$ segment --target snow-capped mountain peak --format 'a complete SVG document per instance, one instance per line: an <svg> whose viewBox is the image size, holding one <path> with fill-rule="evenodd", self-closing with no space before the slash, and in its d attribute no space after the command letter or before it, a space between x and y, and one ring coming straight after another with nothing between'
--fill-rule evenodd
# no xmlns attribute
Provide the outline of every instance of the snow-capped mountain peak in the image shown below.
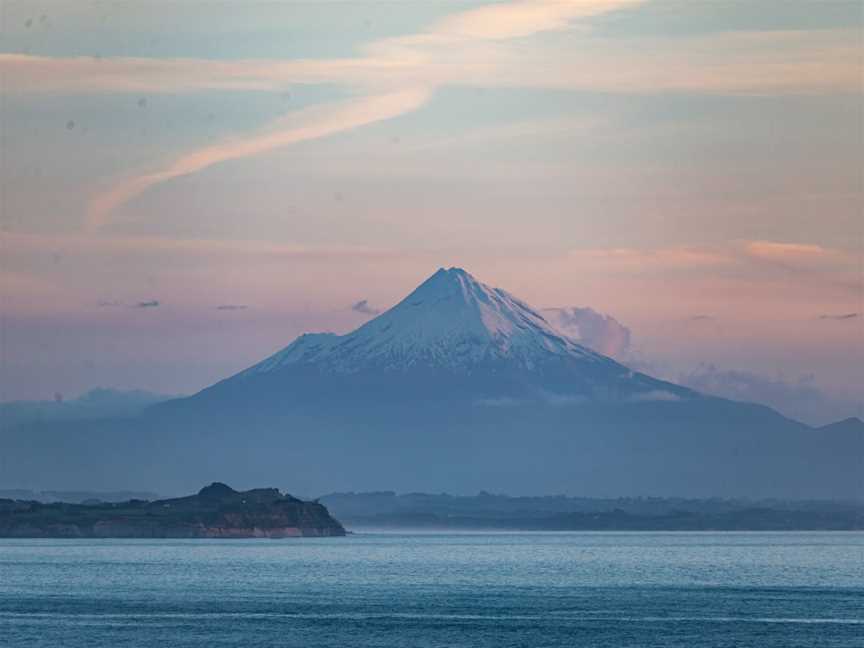
<svg viewBox="0 0 864 648"><path fill-rule="evenodd" d="M563 358L592 362L609 360L580 345L558 330L534 309L505 291L482 283L461 268L441 268L395 306L346 335L322 334L305 334L281 351L246 371L245 375L258 374L289 365L312 364L324 369L350 373L368 368L405 369L412 367L426 367L462 370L487 362L503 361L522 369L534 369L550 359Z"/></svg>

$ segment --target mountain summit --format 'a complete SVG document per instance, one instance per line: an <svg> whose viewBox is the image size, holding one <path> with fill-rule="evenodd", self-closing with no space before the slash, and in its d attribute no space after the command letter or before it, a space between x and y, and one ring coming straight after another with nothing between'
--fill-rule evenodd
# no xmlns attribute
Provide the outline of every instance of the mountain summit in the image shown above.
<svg viewBox="0 0 864 648"><path fill-rule="evenodd" d="M331 375L408 374L424 376L424 398L441 385L429 385L428 378L438 374L452 388L454 377L468 394L483 398L531 398L543 393L546 397L571 399L654 398L676 399L696 396L689 390L634 372L611 359L581 345L548 322L537 310L502 289L489 287L461 268L440 269L393 307L346 335L325 334L304 334L282 350L219 385L221 392L229 384L283 379L292 383L300 372Z"/></svg>
<svg viewBox="0 0 864 648"><path fill-rule="evenodd" d="M404 369L412 367L429 367L462 370L497 361L505 361L526 370L534 370L553 359L568 358L591 362L605 362L605 358L578 344L556 329L534 309L505 291L482 283L461 268L441 268L395 306L347 335L319 334L304 334L288 347L248 370L247 375L265 373L290 364L315 363L335 371L352 372L374 366L385 369Z"/></svg>

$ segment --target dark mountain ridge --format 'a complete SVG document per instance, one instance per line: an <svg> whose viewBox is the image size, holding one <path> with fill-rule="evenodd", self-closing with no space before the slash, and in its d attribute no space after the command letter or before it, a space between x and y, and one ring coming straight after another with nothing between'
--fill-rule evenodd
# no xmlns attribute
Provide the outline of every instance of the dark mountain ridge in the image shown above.
<svg viewBox="0 0 864 648"><path fill-rule="evenodd" d="M633 497L608 499L558 496L533 497L501 495L484 492L471 496L419 493L397 494L392 491L334 493L318 498L351 529L431 529L570 530L864 530L864 502L725 499L648 498Z"/></svg>
<svg viewBox="0 0 864 648"><path fill-rule="evenodd" d="M54 400L46 401L13 401L0 403L0 431L24 424L34 423L133 417L139 415L148 407L155 404L177 398L177 395L169 395L157 394L141 390L131 390L127 391L102 388L95 388L75 399L64 399L58 394Z"/></svg>
<svg viewBox="0 0 864 648"><path fill-rule="evenodd" d="M683 510L654 515L637 515L618 509L590 513L578 512L535 515L524 513L504 514L483 511L473 514L446 516L432 513L408 512L346 518L346 523L356 530L433 530L559 531L857 531L864 530L864 515L859 511L790 511L767 508L749 508L720 513L697 513Z"/></svg>

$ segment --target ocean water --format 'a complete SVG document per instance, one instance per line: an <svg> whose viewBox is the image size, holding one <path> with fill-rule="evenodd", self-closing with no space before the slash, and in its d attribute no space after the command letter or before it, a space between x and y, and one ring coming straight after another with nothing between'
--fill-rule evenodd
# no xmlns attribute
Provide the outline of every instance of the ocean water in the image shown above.
<svg viewBox="0 0 864 648"><path fill-rule="evenodd" d="M219 647L223 646L356 647L661 647L864 647L864 533L844 533L542 533L358 534L347 538L282 540L0 540L0 645L7 647Z"/></svg>

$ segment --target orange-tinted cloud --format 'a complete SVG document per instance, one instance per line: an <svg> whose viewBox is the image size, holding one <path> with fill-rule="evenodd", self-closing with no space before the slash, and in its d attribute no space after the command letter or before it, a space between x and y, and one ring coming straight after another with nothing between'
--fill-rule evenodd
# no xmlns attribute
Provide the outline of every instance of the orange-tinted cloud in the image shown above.
<svg viewBox="0 0 864 648"><path fill-rule="evenodd" d="M472 39L491 40L524 37L540 32L566 29L573 20L596 15L634 5L641 4L643 0L522 0L515 2L488 5L456 14L439 21L429 32L437 34Z"/></svg>

